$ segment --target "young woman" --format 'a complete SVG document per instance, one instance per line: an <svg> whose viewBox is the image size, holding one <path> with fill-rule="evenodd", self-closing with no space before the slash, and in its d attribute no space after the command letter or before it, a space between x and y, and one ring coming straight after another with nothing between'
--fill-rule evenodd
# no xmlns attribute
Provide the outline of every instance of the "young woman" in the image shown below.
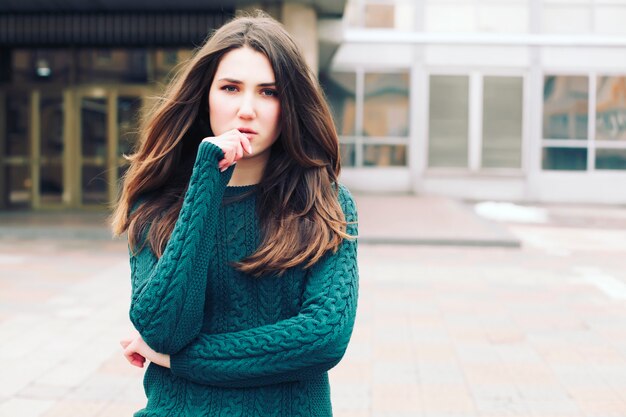
<svg viewBox="0 0 626 417"><path fill-rule="evenodd" d="M116 235L128 232L132 278L131 321L139 333L121 342L130 363L142 367L146 359L150 364L143 379L148 405L135 416L332 416L327 371L341 360L350 338L355 318L358 285L355 205L347 189L337 183L340 168L337 136L328 107L319 87L293 40L277 22L266 16L237 18L214 33L182 70L148 118L140 146L125 177L122 193L111 221Z"/></svg>

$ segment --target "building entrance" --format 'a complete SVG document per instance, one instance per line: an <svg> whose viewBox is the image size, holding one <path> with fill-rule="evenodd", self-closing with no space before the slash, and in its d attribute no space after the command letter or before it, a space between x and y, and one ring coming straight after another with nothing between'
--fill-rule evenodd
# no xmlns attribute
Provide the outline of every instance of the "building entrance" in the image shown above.
<svg viewBox="0 0 626 417"><path fill-rule="evenodd" d="M67 88L6 88L0 91L0 170L0 208L5 209L106 209L116 198L120 179L129 165L122 155L131 153L139 137L139 118L152 91L148 86L115 86L82 86Z"/></svg>

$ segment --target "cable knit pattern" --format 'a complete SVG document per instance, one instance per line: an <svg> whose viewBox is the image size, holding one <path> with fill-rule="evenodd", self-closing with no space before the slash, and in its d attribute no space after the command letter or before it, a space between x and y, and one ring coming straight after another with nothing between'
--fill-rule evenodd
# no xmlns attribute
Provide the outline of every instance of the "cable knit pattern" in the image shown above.
<svg viewBox="0 0 626 417"><path fill-rule="evenodd" d="M339 362L345 351L352 332L357 304L358 280L355 239L345 239L335 253L328 253L311 269L293 268L281 277L273 275L255 278L235 270L230 263L254 252L260 240L256 207L255 187L225 187L233 169L219 174L216 161L222 158L218 147L204 142L199 152L179 220L162 258L157 262L148 248L131 258L133 291L131 314L136 327L153 348L171 354L171 370L150 363L143 381L149 404L135 416L204 416L209 417L332 416L327 371ZM355 204L347 189L339 185L339 201L349 223L348 234L357 235ZM222 198L235 196L247 193L245 198L222 204Z"/></svg>
<svg viewBox="0 0 626 417"><path fill-rule="evenodd" d="M148 345L158 352L171 354L177 352L199 334L204 314L203 308L206 285L206 275L210 254L208 250L209 239L204 238L213 234L217 220L215 215L221 202L224 188L232 175L233 167L221 175L216 164L223 156L221 149L210 143L204 142L199 147L198 154L184 202L170 239L161 258L157 261L147 244L137 256L131 256L132 285L133 289L130 313L130 319Z"/></svg>

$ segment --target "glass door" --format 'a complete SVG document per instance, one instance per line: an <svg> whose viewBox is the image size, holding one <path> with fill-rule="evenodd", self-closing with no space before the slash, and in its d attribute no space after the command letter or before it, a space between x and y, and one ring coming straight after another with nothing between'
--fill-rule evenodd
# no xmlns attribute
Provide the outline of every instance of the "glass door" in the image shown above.
<svg viewBox="0 0 626 417"><path fill-rule="evenodd" d="M0 91L0 208L7 209L19 209L30 208L33 192L31 166L31 126L30 121L32 108L31 103L31 95L29 91L6 91Z"/></svg>
<svg viewBox="0 0 626 417"><path fill-rule="evenodd" d="M66 175L64 170L65 160L65 135L64 98L61 90L53 88L35 88L33 89L6 89L0 93L0 207L8 209L57 208L66 205L65 183Z"/></svg>
<svg viewBox="0 0 626 417"><path fill-rule="evenodd" d="M78 152L77 167L77 178L79 186L79 206L105 206L109 201L107 174L108 163L110 158L108 150L109 133L108 118L109 109L108 108L109 94L103 90L93 90L79 93L77 98L78 112L77 148Z"/></svg>
<svg viewBox="0 0 626 417"><path fill-rule="evenodd" d="M38 130L34 136L34 155L33 177L36 191L33 196L33 207L38 208L53 208L62 207L67 204L65 162L65 116L64 97L61 91L36 92L33 96L36 112L33 118L33 128Z"/></svg>
<svg viewBox="0 0 626 417"><path fill-rule="evenodd" d="M110 208L117 197L120 181L128 166L128 161L123 157L132 153L138 141L139 133L139 120L145 98L149 92L145 87L120 86L109 88L83 88L76 93L77 112L78 116L76 142L77 155L76 162L76 180L78 207Z"/></svg>

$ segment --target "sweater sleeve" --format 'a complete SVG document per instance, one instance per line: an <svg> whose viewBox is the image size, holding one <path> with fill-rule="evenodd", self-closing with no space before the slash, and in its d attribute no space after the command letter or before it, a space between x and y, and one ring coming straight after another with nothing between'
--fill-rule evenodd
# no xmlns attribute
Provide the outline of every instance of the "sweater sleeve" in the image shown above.
<svg viewBox="0 0 626 417"><path fill-rule="evenodd" d="M132 298L130 308L130 319L146 343L157 352L172 354L178 351L199 335L203 319L206 284L209 259L210 236L214 235L217 214L224 190L233 172L232 167L221 174L216 163L224 156L222 150L214 144L202 142L199 147L189 184L180 213L162 256L157 260L147 243L137 255L130 254Z"/></svg>
<svg viewBox="0 0 626 417"><path fill-rule="evenodd" d="M202 384L226 387L252 387L306 379L311 375L325 372L337 364L345 353L355 320L358 288L357 249L357 239L344 239L335 253L328 252L308 272L301 309L298 315L272 324L237 332L218 334L201 334L180 352L171 356L171 371L177 376ZM341 186L339 198L348 224L347 232L354 237L357 233L357 217L354 202L346 189Z"/></svg>

